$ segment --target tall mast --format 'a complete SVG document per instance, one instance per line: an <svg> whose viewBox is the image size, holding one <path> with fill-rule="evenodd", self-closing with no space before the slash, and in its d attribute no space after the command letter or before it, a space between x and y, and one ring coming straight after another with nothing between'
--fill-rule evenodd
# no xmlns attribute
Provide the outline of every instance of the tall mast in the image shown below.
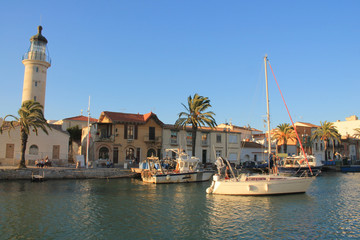
<svg viewBox="0 0 360 240"><path fill-rule="evenodd" d="M267 112L267 118L268 136L268 160L271 152L271 143L270 126L270 117L269 100L268 84L267 67L267 55L265 55L264 58L265 72L266 90L266 94ZM270 166L270 160L269 162L269 168Z"/></svg>
<svg viewBox="0 0 360 240"><path fill-rule="evenodd" d="M86 168L88 168L89 164L89 151L90 135L90 97L89 95L88 111L88 127L87 142L87 147L86 162Z"/></svg>

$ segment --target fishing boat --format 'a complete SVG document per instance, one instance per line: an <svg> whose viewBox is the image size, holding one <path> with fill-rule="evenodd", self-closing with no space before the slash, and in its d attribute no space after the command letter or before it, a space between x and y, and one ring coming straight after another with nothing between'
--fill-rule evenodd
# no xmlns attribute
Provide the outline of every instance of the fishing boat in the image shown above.
<svg viewBox="0 0 360 240"><path fill-rule="evenodd" d="M150 183L158 184L163 183L176 183L195 182L208 181L213 176L214 172L213 170L207 170L201 168L200 159L196 157L191 157L185 152L180 149L168 149L165 151L172 151L176 153L178 157L176 159L176 167L174 170L168 169L164 169L158 161L158 169L149 164L150 168L141 172L141 177L143 182Z"/></svg>
<svg viewBox="0 0 360 240"><path fill-rule="evenodd" d="M311 155L307 156L308 162L308 164L306 163L305 158L302 154L298 156L290 156L283 159L278 167L278 171L281 173L295 175L302 175L305 171L309 171L309 165L311 168L312 172L316 175L317 175L321 172L323 165L321 162L316 159L316 157Z"/></svg>
<svg viewBox="0 0 360 240"><path fill-rule="evenodd" d="M250 174L241 174L236 176L228 160L224 159L217 159L218 173L213 176L213 180L210 187L205 190L209 194L236 195L248 195L252 196L263 195L291 194L298 193L302 193L306 192L314 178L314 177L301 176L297 177L286 176L272 173L264 174L248 175ZM264 57L265 69L266 90L267 110L268 140L268 155L270 160L271 148L271 140L269 102L267 67L268 61L267 56ZM221 169L225 167L229 170L231 175L228 173L223 176ZM303 148L299 139L299 141L303 152L304 152ZM289 115L291 122L293 123L291 116ZM299 138L295 128L296 135ZM304 153L306 161L307 161L306 155ZM270 170L270 161L268 161L269 165ZM309 169L311 173L311 169Z"/></svg>
<svg viewBox="0 0 360 240"><path fill-rule="evenodd" d="M131 172L138 174L141 174L142 171L150 169L151 164L152 165L156 165L154 164L159 162L159 158L154 156L150 156L152 157L147 157L146 160L144 160L140 162L138 167L131 167ZM152 166L154 167L156 166Z"/></svg>

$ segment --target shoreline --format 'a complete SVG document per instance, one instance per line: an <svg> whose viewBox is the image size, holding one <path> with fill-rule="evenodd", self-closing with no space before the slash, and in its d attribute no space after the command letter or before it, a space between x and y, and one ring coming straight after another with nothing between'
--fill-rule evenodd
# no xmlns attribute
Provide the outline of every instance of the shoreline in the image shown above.
<svg viewBox="0 0 360 240"><path fill-rule="evenodd" d="M21 169L14 167L10 166L6 167L2 166L4 167L0 167L0 181L5 180L32 180L34 175L43 176L43 180L48 180L71 179L84 179L119 178L131 178L135 176L129 169L115 168L92 168L88 169L84 168L59 167L37 168L38 167L27 166L27 168Z"/></svg>

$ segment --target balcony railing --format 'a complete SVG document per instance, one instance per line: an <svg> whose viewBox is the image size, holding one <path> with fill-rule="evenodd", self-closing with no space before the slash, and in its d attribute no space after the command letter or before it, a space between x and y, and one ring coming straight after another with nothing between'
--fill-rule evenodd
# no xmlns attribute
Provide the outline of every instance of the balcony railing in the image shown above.
<svg viewBox="0 0 360 240"><path fill-rule="evenodd" d="M114 135L109 136L97 135L96 134L94 141L97 142L114 142L115 137L114 136Z"/></svg>
<svg viewBox="0 0 360 240"><path fill-rule="evenodd" d="M144 138L144 142L160 143L161 143L162 138L161 136L157 136L153 138L150 138L149 135L145 135Z"/></svg>
<svg viewBox="0 0 360 240"><path fill-rule="evenodd" d="M47 62L51 64L51 58L44 53L42 52L34 51L30 51L26 53L25 53L22 58L22 60L36 60L43 61Z"/></svg>

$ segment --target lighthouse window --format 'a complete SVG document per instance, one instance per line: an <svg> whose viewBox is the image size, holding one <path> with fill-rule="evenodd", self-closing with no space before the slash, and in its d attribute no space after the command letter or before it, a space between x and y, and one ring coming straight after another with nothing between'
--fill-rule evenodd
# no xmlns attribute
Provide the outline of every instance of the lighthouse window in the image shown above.
<svg viewBox="0 0 360 240"><path fill-rule="evenodd" d="M36 72L38 72L39 68L37 66L36 68Z"/></svg>
<svg viewBox="0 0 360 240"><path fill-rule="evenodd" d="M35 83L35 87L38 85L36 80Z"/></svg>
<svg viewBox="0 0 360 240"><path fill-rule="evenodd" d="M36 96L34 96L34 101L37 101Z"/></svg>

